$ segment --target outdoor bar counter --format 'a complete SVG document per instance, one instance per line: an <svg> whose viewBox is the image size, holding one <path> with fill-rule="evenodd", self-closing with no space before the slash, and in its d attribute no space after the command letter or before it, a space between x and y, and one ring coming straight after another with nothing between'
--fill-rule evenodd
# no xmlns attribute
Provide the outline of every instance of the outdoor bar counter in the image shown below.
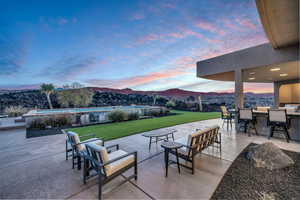
<svg viewBox="0 0 300 200"><path fill-rule="evenodd" d="M299 142L300 142L300 112L291 111L287 110L287 115L289 120L290 118L290 126L289 133L292 141L293 140ZM264 135L268 136L270 132L270 127L267 126L267 122L268 112L264 111L260 111L254 110L253 112L256 117L257 121L256 128L258 132L259 135ZM273 137L277 137L284 138L284 134L283 134L275 132L274 133Z"/></svg>

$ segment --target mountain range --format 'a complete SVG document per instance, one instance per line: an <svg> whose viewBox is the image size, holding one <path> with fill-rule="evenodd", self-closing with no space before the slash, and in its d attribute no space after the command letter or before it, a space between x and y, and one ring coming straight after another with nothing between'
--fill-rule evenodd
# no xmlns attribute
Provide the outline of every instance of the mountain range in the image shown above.
<svg viewBox="0 0 300 200"><path fill-rule="evenodd" d="M191 91L175 88L159 91L147 91L133 90L129 88L123 89L102 88L100 88L102 87L87 87L94 91L103 92L111 92L125 94L134 94L153 95L157 95L169 97L179 97L198 96L205 95L210 96L210 95L214 96L217 95L223 96L221 95L231 95L235 93L225 92L199 92ZM266 96L273 95L273 93L245 93L247 94L251 94L259 96Z"/></svg>

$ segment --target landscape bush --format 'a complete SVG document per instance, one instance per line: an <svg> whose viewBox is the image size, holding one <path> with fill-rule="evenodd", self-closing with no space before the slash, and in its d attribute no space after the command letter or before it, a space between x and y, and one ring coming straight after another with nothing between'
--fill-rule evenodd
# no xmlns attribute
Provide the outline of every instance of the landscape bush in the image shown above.
<svg viewBox="0 0 300 200"><path fill-rule="evenodd" d="M128 114L128 120L138 120L139 118L139 113L137 112L132 112Z"/></svg>
<svg viewBox="0 0 300 200"><path fill-rule="evenodd" d="M30 123L29 128L34 129L46 129L47 127L51 128L60 127L70 126L71 124L71 118L67 116L57 116L55 117L50 117L38 119L35 119Z"/></svg>
<svg viewBox="0 0 300 200"><path fill-rule="evenodd" d="M27 108L20 106L8 106L10 107L6 107L4 111L4 113L8 115L10 117L17 117L22 115L25 114L28 110Z"/></svg>
<svg viewBox="0 0 300 200"><path fill-rule="evenodd" d="M167 102L165 106L168 108L174 108L176 105L174 101L171 100Z"/></svg>
<svg viewBox="0 0 300 200"><path fill-rule="evenodd" d="M128 114L125 112L121 110L115 110L111 112L108 115L108 119L114 122L120 122L128 119Z"/></svg>
<svg viewBox="0 0 300 200"><path fill-rule="evenodd" d="M32 129L38 129L42 130L46 128L46 122L45 124L44 120L40 119L35 119L30 123L29 128Z"/></svg>
<svg viewBox="0 0 300 200"><path fill-rule="evenodd" d="M167 114L170 112L169 109L168 109L164 107L160 107L159 109L154 109L149 111L149 116L158 117L169 115Z"/></svg>

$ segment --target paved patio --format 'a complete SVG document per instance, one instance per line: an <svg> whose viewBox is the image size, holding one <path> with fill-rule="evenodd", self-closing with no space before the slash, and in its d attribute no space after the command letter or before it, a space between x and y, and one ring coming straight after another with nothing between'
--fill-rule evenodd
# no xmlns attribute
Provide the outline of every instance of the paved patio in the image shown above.
<svg viewBox="0 0 300 200"><path fill-rule="evenodd" d="M117 187L123 178L119 177L104 187L104 192L103 197L107 199L201 199L209 199L224 174L230 165L242 150L251 142L258 143L262 143L268 140L264 137L255 136L249 137L244 134L236 134L234 130L221 129L222 135L222 159L218 158L218 152L209 149L197 157L195 174L193 176L189 171L182 169L182 174L178 174L176 167L170 166L168 179L164 177L164 164L162 150L160 145L153 145L150 153L148 150L148 139L138 134L114 140L107 143L111 144L120 143L120 148L129 151L138 150L139 168L139 177L138 181L132 181ZM45 198L60 199L64 198L77 199L92 199L97 198L97 184L96 180L89 181L87 185L83 185L82 180L82 171L74 170L71 169L71 161L65 161L65 135L48 136L36 138L26 139L24 129L11 130L0 131L0 168L1 172L0 177L0 198L17 198L38 199ZM175 138L183 137L199 128L221 123L220 119L215 119L185 124L167 128L168 129L176 129ZM285 140L271 139L275 144L284 149L300 152L300 143L286 143ZM159 129L158 131L165 131L165 129Z"/></svg>

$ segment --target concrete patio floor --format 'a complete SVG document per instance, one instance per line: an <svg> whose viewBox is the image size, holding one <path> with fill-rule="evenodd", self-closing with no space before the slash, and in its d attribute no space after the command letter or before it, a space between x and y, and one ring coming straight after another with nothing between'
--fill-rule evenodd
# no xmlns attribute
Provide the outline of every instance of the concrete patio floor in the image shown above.
<svg viewBox="0 0 300 200"><path fill-rule="evenodd" d="M175 166L170 166L168 179L164 177L164 163L162 150L160 146L153 144L151 151L148 150L148 139L139 134L118 139L108 142L108 144L120 143L120 148L127 151L138 150L139 168L138 181L132 181L117 187L123 179L121 176L104 186L103 199L209 199L226 171L234 160L245 147L251 143L262 143L267 141L271 141L283 149L300 152L300 144L292 142L286 144L285 140L275 139L268 140L264 137L256 136L249 137L243 133L236 134L234 129L228 131L222 128L222 155L221 159L217 157L219 153L210 148L196 158L196 173L193 175L184 168L179 175ZM82 178L82 172L76 169L72 170L70 161L65 161L65 135L60 135L48 136L36 138L26 139L24 129L0 131L0 158L2 162L0 164L0 198L14 198L39 199L44 198L60 199L64 198L73 199L93 199L97 198L97 180L88 181L88 184L83 185ZM221 119L215 119L179 125L154 131L166 131L166 129L176 129L175 138L183 137L195 131L196 128L203 128L210 125L221 124Z"/></svg>

